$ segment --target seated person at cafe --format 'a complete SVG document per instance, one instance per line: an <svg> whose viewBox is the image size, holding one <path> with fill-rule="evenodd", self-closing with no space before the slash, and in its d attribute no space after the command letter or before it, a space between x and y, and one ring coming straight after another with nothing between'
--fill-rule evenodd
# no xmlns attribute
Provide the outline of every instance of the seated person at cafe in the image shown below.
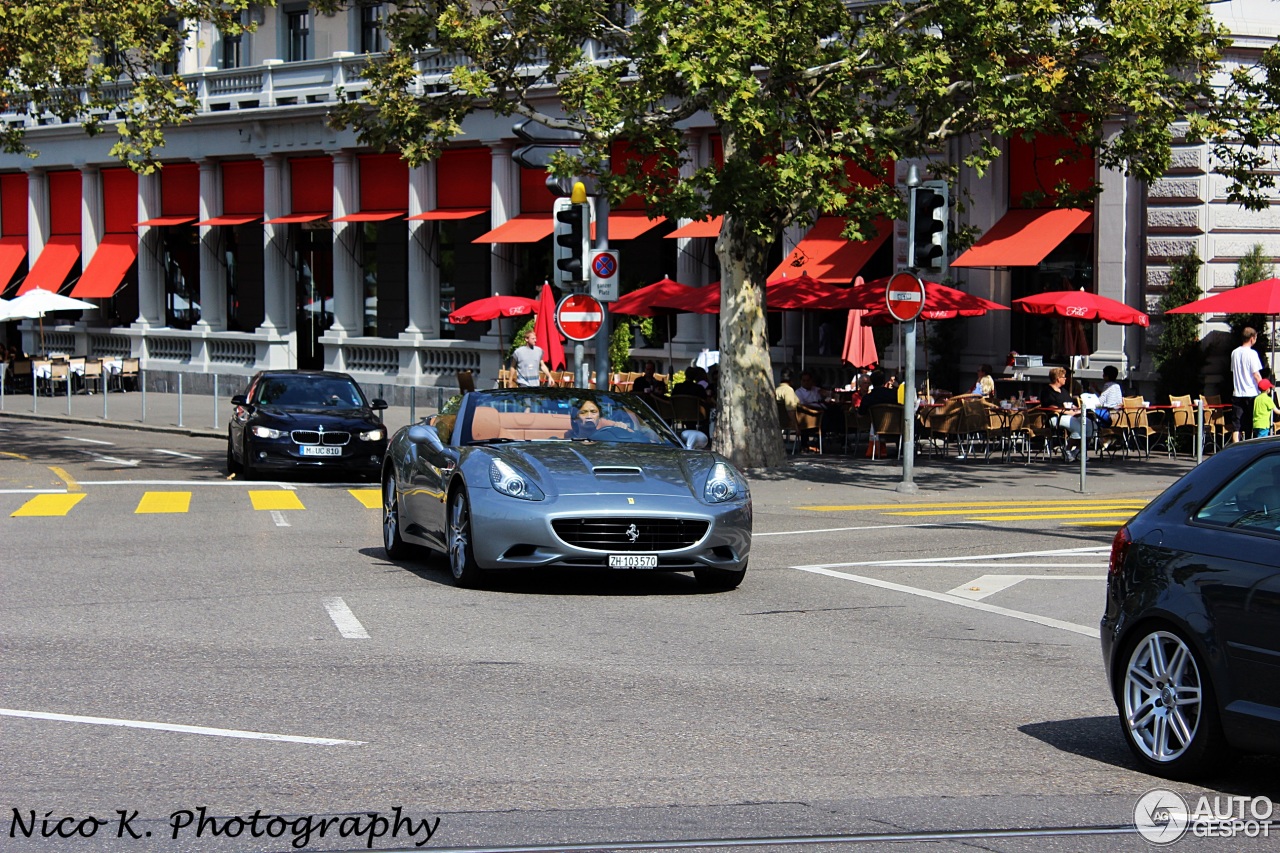
<svg viewBox="0 0 1280 853"><path fill-rule="evenodd" d="M888 384L889 381L883 371L877 370L870 375L870 390L864 395L859 405L859 413L870 416L872 406L883 404L895 404L899 402L895 388Z"/></svg>
<svg viewBox="0 0 1280 853"><path fill-rule="evenodd" d="M688 368L685 372L685 380L671 387L671 395L686 395L693 396L704 400L708 398L707 388L702 383L706 377L706 371L702 368L695 365Z"/></svg>
<svg viewBox="0 0 1280 853"><path fill-rule="evenodd" d="M1116 420L1115 414L1123 408L1123 391L1118 381L1118 368L1114 365L1107 365L1103 370L1104 385L1099 395L1096 413L1099 422L1104 425L1109 425Z"/></svg>
<svg viewBox="0 0 1280 853"><path fill-rule="evenodd" d="M657 379L655 374L656 366L653 361L645 361L644 366L644 371L642 375L634 380L632 386L633 393L651 396L666 396L667 388L665 381Z"/></svg>
<svg viewBox="0 0 1280 853"><path fill-rule="evenodd" d="M820 387L816 385L814 378L810 372L806 371L801 373L800 380L800 387L795 390L801 405L810 407L816 411L822 411L825 407L826 395Z"/></svg>
<svg viewBox="0 0 1280 853"><path fill-rule="evenodd" d="M792 385L793 375L789 368L784 368L781 372L779 382L775 390L775 398L784 405L787 410L792 411L797 410L800 404L799 399Z"/></svg>
<svg viewBox="0 0 1280 853"><path fill-rule="evenodd" d="M988 364L983 364L978 368L977 375L977 380L974 387L970 393L978 395L986 399L995 400L995 383L992 376L993 368Z"/></svg>
<svg viewBox="0 0 1280 853"><path fill-rule="evenodd" d="M1052 425L1067 432L1070 439L1068 445L1063 448L1064 461L1073 462L1079 459L1082 417L1074 397L1065 390L1066 382L1066 369L1061 367L1054 367L1049 370L1049 383L1042 392L1040 398L1040 407L1060 410L1049 420ZM1093 428L1091 423L1085 428L1087 434L1092 434Z"/></svg>

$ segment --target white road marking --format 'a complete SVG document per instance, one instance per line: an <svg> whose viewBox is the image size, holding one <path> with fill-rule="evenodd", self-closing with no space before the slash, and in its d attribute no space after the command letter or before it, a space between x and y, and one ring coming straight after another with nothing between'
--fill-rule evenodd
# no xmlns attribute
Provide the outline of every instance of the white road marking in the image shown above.
<svg viewBox="0 0 1280 853"><path fill-rule="evenodd" d="M834 568L864 566L904 566L928 564L944 564L948 565L983 560L1002 560L1013 558L1048 556L1060 556L1074 554L1096 554L1109 553L1110 546L1094 546L1080 548L974 555L947 557L931 557L872 561L814 564L810 566L799 566L795 568Z"/></svg>
<svg viewBox="0 0 1280 853"><path fill-rule="evenodd" d="M883 589L912 595L1017 619L1078 634L1096 639L1100 638L1100 632L1097 627L1079 625L1060 620L1014 610L938 592L913 587L888 581L836 571L822 566L795 566L791 568L840 579L852 581Z"/></svg>
<svg viewBox="0 0 1280 853"><path fill-rule="evenodd" d="M866 526L860 526L773 532L753 532L753 537L807 535L815 533L846 532L851 531L897 529L949 527L961 525L986 525L990 523L984 520L959 520L952 522L934 522L914 524L893 524Z"/></svg>
<svg viewBox="0 0 1280 853"><path fill-rule="evenodd" d="M270 513L275 524L279 527L288 527L292 525L289 522L282 511L276 510L271 510Z"/></svg>
<svg viewBox="0 0 1280 853"><path fill-rule="evenodd" d="M200 735L252 739L326 746L349 745L362 745L367 742L340 739L285 735L270 733L143 721L8 709L0 708L0 715L25 718L168 731Z"/></svg>
<svg viewBox="0 0 1280 853"><path fill-rule="evenodd" d="M249 487L258 489L275 485L285 488L286 484L274 483L267 481L252 481L217 479L182 479L162 480L158 479L148 480L139 479L135 480L78 480L80 485L131 486L143 485L150 486L224 486ZM291 484L286 490L297 490Z"/></svg>
<svg viewBox="0 0 1280 853"><path fill-rule="evenodd" d="M203 459L203 457L171 450L161 449L153 449L153 452L185 458L199 461Z"/></svg>
<svg viewBox="0 0 1280 853"><path fill-rule="evenodd" d="M353 639L370 639L369 634L341 597L333 597L325 600L323 604L331 619L343 637Z"/></svg>
<svg viewBox="0 0 1280 853"><path fill-rule="evenodd" d="M130 467L135 467L140 464L140 460L126 460L104 455L88 450L79 449L75 451L92 457L100 461Z"/></svg>
<svg viewBox="0 0 1280 853"><path fill-rule="evenodd" d="M63 440L74 441L78 441L86 443L101 445L114 445L113 442L102 440L97 440L72 436L62 436Z"/></svg>
<svg viewBox="0 0 1280 853"><path fill-rule="evenodd" d="M1106 575L1003 575L984 575L974 580L948 591L947 595L952 595L976 601L1005 590L1025 580L1050 580L1105 581Z"/></svg>
<svg viewBox="0 0 1280 853"><path fill-rule="evenodd" d="M10 489L0 490L0 494L63 494L67 493L67 489Z"/></svg>

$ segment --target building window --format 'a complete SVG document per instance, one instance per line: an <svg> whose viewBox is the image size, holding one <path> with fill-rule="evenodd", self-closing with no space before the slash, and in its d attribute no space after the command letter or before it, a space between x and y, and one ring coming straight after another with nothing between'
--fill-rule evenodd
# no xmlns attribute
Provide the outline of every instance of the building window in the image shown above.
<svg viewBox="0 0 1280 853"><path fill-rule="evenodd" d="M286 10L287 60L293 62L311 59L310 43L311 31L311 14L309 8Z"/></svg>
<svg viewBox="0 0 1280 853"><path fill-rule="evenodd" d="M221 39L221 59L220 68L239 68L243 66L243 56L242 52L243 40L243 34L223 35Z"/></svg>
<svg viewBox="0 0 1280 853"><path fill-rule="evenodd" d="M360 49L362 53L377 53L386 50L385 37L385 3L371 3L360 7Z"/></svg>

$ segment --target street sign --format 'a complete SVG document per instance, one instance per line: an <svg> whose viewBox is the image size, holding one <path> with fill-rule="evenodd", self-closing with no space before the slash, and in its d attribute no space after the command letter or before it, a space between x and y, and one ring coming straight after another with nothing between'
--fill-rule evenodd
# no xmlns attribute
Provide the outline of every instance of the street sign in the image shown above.
<svg viewBox="0 0 1280 853"><path fill-rule="evenodd" d="M617 300L619 295L619 263L617 251L603 250L591 250L590 255L590 285L589 294L602 302L612 302Z"/></svg>
<svg viewBox="0 0 1280 853"><path fill-rule="evenodd" d="M515 124L512 129L518 137L529 143L564 142L575 143L583 138L582 132L566 129L552 128L531 119L526 119Z"/></svg>
<svg viewBox="0 0 1280 853"><path fill-rule="evenodd" d="M561 300L556 309L556 321L560 330L567 338L577 341L586 341L594 337L603 323L603 308L597 300L588 294L578 293L568 295Z"/></svg>
<svg viewBox="0 0 1280 853"><path fill-rule="evenodd" d="M898 322L907 322L915 319L922 311L925 299L925 286L919 278L908 273L896 273L890 280L886 288L886 301L889 314Z"/></svg>

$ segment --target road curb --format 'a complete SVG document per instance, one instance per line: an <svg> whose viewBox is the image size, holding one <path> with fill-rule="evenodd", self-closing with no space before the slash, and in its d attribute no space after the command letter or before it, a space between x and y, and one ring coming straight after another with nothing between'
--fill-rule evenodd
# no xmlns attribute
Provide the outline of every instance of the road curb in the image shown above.
<svg viewBox="0 0 1280 853"><path fill-rule="evenodd" d="M156 432L194 437L220 439L225 437L224 433L210 429L155 425L138 422L115 421L96 418L86 418L71 416L0 411L0 418L7 418L31 421L142 431Z"/></svg>

